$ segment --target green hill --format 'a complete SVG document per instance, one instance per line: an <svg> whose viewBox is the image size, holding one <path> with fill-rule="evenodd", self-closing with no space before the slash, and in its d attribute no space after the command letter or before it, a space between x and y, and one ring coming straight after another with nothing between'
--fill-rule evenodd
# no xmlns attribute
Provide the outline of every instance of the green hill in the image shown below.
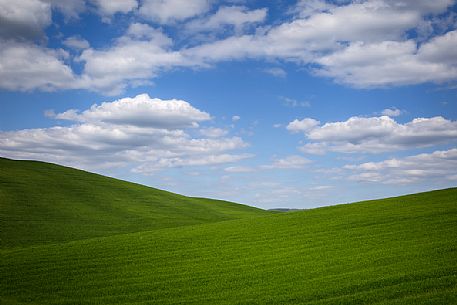
<svg viewBox="0 0 457 305"><path fill-rule="evenodd" d="M457 188L449 189L393 198L286 213L268 214L240 219L180 226L64 242L24 247L6 247L0 250L0 304L278 304L457 304ZM23 215L27 215L27 206L21 201L16 204L23 207ZM53 190L62 192L62 187Z"/></svg>
<svg viewBox="0 0 457 305"><path fill-rule="evenodd" d="M216 200L187 197L148 187L49 163L30 161L16 161L0 158L0 235L2 247L61 242L124 233L220 221L268 214L270 212L243 205Z"/></svg>

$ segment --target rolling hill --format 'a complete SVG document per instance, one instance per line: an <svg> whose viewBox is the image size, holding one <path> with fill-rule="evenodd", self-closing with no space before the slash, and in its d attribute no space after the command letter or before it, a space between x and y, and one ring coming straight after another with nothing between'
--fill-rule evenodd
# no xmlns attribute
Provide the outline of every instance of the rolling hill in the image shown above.
<svg viewBox="0 0 457 305"><path fill-rule="evenodd" d="M187 220L169 226L147 225L149 220L157 222L157 216L149 216L132 232L122 229L128 218L114 230L92 237L84 230L101 227L93 219L80 217L74 222L83 228L75 231L75 240L52 238L46 240L40 239L40 244L30 240L29 245L8 240L24 238L21 231L2 235L9 241L0 251L0 301L5 304L457 304L457 188L398 197L301 211L274 214L228 203L223 203L224 208L230 207L231 214L220 206L215 213L213 206L222 203L210 201L198 204L196 208L207 209L217 217L208 216L204 220L184 217L190 212L183 208L182 215L172 206L184 204L177 199L166 207L160 206L159 212L165 216L168 208L174 217ZM148 213L153 213L142 200L148 196L135 193L156 190L135 185L130 189L127 183L43 163L18 161L8 170L25 179L31 170L35 177L63 176L61 171L93 179L86 185L81 185L70 192L65 189L73 184L49 185L50 190L45 192L49 198L66 198L71 205L85 205L87 199L99 198L88 205L108 219L123 219L120 211L113 208L98 209L97 204L108 205L102 198L109 195L108 186L120 184L129 189L129 195L122 198L134 205L139 198ZM8 174L2 174L2 221L9 210L16 213L14 217L26 217L28 210L46 212L45 208L30 207L27 200L18 200L21 190L29 190L29 196L40 202L40 192L34 193L29 184L35 185L34 180L8 179ZM6 197L15 208L3 209ZM24 218L23 225L37 226L34 222ZM84 199L75 200L72 195L84 193ZM54 200L44 206L52 210ZM36 221L47 213L34 215ZM187 198L185 204L192 205L194 201ZM57 228L62 229L63 222L57 221ZM54 218L49 218L49 231Z"/></svg>
<svg viewBox="0 0 457 305"><path fill-rule="evenodd" d="M188 197L75 169L37 161L17 161L0 158L0 229L1 247L22 246L37 244L61 242L124 233L220 221L268 214L269 212L248 206L217 200Z"/></svg>

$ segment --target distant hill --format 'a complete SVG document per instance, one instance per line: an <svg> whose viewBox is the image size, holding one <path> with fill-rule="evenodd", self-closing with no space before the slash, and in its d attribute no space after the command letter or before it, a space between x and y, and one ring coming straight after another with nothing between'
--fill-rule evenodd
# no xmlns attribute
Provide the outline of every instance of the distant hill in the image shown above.
<svg viewBox="0 0 457 305"><path fill-rule="evenodd" d="M268 209L268 211L277 212L288 212L297 211L304 210L302 209L286 208L271 208L273 209Z"/></svg>
<svg viewBox="0 0 457 305"><path fill-rule="evenodd" d="M48 163L33 161L17 161L0 158L0 227L1 247L20 246L60 242L125 233L228 220L269 214L269 212L248 206L224 201L199 198L192 198L79 170Z"/></svg>

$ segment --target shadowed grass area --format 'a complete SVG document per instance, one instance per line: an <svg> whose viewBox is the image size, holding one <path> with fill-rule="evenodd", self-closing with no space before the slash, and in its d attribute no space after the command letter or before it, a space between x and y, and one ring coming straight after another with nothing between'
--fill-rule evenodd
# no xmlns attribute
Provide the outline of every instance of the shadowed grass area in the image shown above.
<svg viewBox="0 0 457 305"><path fill-rule="evenodd" d="M457 304L457 188L399 197L260 217L154 230L55 244L1 250L1 304L130 304Z"/></svg>
<svg viewBox="0 0 457 305"><path fill-rule="evenodd" d="M235 219L270 214L270 212L248 206L217 200L192 198L79 170L42 162L30 161L16 161L0 158L0 228L1 248L36 244L53 243L124 233Z"/></svg>

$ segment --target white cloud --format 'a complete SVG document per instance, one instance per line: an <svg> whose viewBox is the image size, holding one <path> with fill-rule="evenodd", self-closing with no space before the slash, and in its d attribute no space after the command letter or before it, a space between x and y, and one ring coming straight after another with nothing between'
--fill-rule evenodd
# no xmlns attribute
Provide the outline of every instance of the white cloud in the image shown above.
<svg viewBox="0 0 457 305"><path fill-rule="evenodd" d="M398 159L391 159L380 162L369 162L356 165L348 165L344 168L354 173L349 176L351 180L370 182L393 184L401 184L414 183L420 181L436 180L438 181L449 180L456 181L457 177L455 173L457 166L457 149L454 148L446 151L436 151L432 153L425 153Z"/></svg>
<svg viewBox="0 0 457 305"><path fill-rule="evenodd" d="M202 135L207 137L214 138L220 137L224 136L228 134L228 132L226 129L211 127L207 128L203 128L199 130Z"/></svg>
<svg viewBox="0 0 457 305"><path fill-rule="evenodd" d="M79 58L84 64L83 74L81 78L81 86L86 87L93 90L102 91L109 94L118 94L124 90L127 85L139 81L147 81L161 71L174 67L193 65L195 64L186 60L179 52L171 50L172 40L159 30L143 24L132 24L126 32L126 34L118 39L111 48L99 50L91 49L84 50Z"/></svg>
<svg viewBox="0 0 457 305"><path fill-rule="evenodd" d="M192 138L184 128L196 126L197 121L207 120L210 115L193 107L186 102L177 100L164 101L150 98L146 95L139 96L93 106L89 109L80 113L76 111L54 115L57 117L79 121L73 125L65 127L58 126L47 128L0 132L0 155L7 157L25 159L35 159L86 168L95 168L119 166L134 167L139 173L169 167L194 166L235 162L253 156L249 154L228 153L248 146L240 137Z"/></svg>
<svg viewBox="0 0 457 305"><path fill-rule="evenodd" d="M252 35L239 35L173 52L170 47L171 41L166 45L155 42L139 41L137 37L129 36L130 40L122 39L109 50L90 53L80 59L87 61L88 83L95 84L100 83L101 90L115 86L119 92L129 80L146 80L153 77L163 69L180 66L206 66L210 63L219 61L252 58L277 58L305 64L310 63L316 64L313 71L316 75L333 78L338 82L357 87L368 87L391 86L429 82L440 83L457 79L457 59L453 51L457 46L457 35L455 30L427 41L420 45L413 39L406 40L406 31L413 29L421 24L425 15L442 13L450 5L451 1L438 1L432 4L426 2L414 3L370 0L341 6L325 5L325 9L313 10L312 14L259 31ZM235 24L242 25L245 20L262 20L263 12L249 11L242 7L223 7L215 14L205 19L196 19L187 26L203 29L217 27L223 24ZM170 17L178 5L172 0L163 16L159 18L164 22L179 18ZM110 70L103 57L109 58L111 62L127 63L119 72ZM153 0L144 4L142 9L146 9L151 3L160 1L153 14L161 14L161 7L166 1ZM285 75L281 70L273 68L265 71L277 76ZM95 65L94 61L99 62L96 75L93 75L91 66ZM200 14L206 10L201 9L195 14L191 8L185 16ZM145 58L144 64L137 63L137 58ZM204 2L196 1L188 5L198 5ZM185 10L186 5L179 6L179 10ZM322 7L316 1L313 7ZM116 81L110 80L116 75ZM203 7L207 8L207 2Z"/></svg>
<svg viewBox="0 0 457 305"><path fill-rule="evenodd" d="M342 41L373 41L399 39L405 30L413 27L420 21L420 14L414 10L413 6L409 6L409 10L400 10L382 1L366 1L353 3L341 6L334 6L327 11L323 12L318 12L304 19L298 19L290 23L285 23L275 28L269 33L270 37L288 43L290 47L292 43L299 43L301 48L306 43L313 44L309 47L314 50L325 49L334 49L338 47L337 42Z"/></svg>
<svg viewBox="0 0 457 305"><path fill-rule="evenodd" d="M306 137L310 142L304 145L300 150L310 153L322 153L326 151L331 151L349 153L359 152L362 153L375 153L413 148L430 146L439 144L452 142L457 140L457 121L451 121L439 116L430 118L417 118L408 123L402 124L396 122L393 118L386 116L368 118L360 117L351 117L347 121L339 122L330 122L318 127L318 122L312 119L296 120L288 124L288 130L294 132L303 131Z"/></svg>
<svg viewBox="0 0 457 305"><path fill-rule="evenodd" d="M241 118L241 117L237 115L233 115L235 116L232 116L232 121L235 122L240 120Z"/></svg>
<svg viewBox="0 0 457 305"><path fill-rule="evenodd" d="M70 88L76 85L76 78L71 69L64 63L64 59L69 55L62 50L51 50L28 43L8 41L0 41L0 88L11 90L28 90L39 89L47 91L65 88Z"/></svg>
<svg viewBox="0 0 457 305"><path fill-rule="evenodd" d="M181 100L163 100L156 98L151 98L146 94L142 94L132 98L124 98L111 102L106 102L99 105L93 105L91 108L80 113L72 109L60 114L56 114L55 118L64 120L68 120L84 122L97 122L110 123L120 125L128 125L140 127L146 127L170 129L179 129L193 127L198 127L198 123L202 121L206 121L211 118L209 114L201 111L191 106L188 102Z"/></svg>
<svg viewBox="0 0 457 305"><path fill-rule="evenodd" d="M204 13L210 8L208 0L194 0L190 1L184 0L144 0L139 10L140 14L144 17L160 23L165 24L177 21L181 21Z"/></svg>
<svg viewBox="0 0 457 305"><path fill-rule="evenodd" d="M392 117L396 117L401 115L402 113L402 111L394 107L395 108L390 108L384 109L381 113L382 115Z"/></svg>
<svg viewBox="0 0 457 305"><path fill-rule="evenodd" d="M295 133L298 132L306 132L311 130L320 124L320 122L314 119L310 118L305 118L301 120L296 119L288 124L286 128L288 130Z"/></svg>
<svg viewBox="0 0 457 305"><path fill-rule="evenodd" d="M105 16L111 16L117 13L127 13L134 10L138 7L138 3L137 0L92 0L98 8L100 15Z"/></svg>
<svg viewBox="0 0 457 305"><path fill-rule="evenodd" d="M69 58L69 54L60 49L49 49L25 42L1 41L0 46L0 88L12 90L29 90L86 89L102 92L108 95L120 94L129 85L144 84L161 71L178 66L195 65L181 56L179 52L170 50L172 41L159 30L143 24L130 24L125 34L116 40L110 48L97 50L92 48L84 49L80 55L74 59L83 65L83 72L76 76L65 60Z"/></svg>
<svg viewBox="0 0 457 305"><path fill-rule="evenodd" d="M454 66L457 65L457 55L454 51L457 46L457 31L453 30L455 31L450 31L443 35L435 37L430 41L421 46L418 53L418 57L422 60L432 63L441 64L446 64Z"/></svg>
<svg viewBox="0 0 457 305"><path fill-rule="evenodd" d="M182 54L193 61L202 63L209 62L213 62L225 60L240 59L254 57L262 55L261 47L263 46L260 41L256 41L254 36L250 35L243 35L241 36L233 36L226 39L200 45L188 49L182 50Z"/></svg>
<svg viewBox="0 0 457 305"><path fill-rule="evenodd" d="M430 82L439 83L457 79L457 67L454 50L457 46L456 35L452 31L426 42L418 47L418 43L412 39L405 39L407 31L414 29L423 23L425 15L443 13L453 1L438 1L432 4L423 1L419 3L372 0L372 1L357 2L341 6L325 5L321 9L321 3L315 1L312 7L318 7L300 18L277 25L252 35L241 35L197 46L183 51L185 55L196 61L205 62L251 58L278 58L304 64L310 63L315 64L314 74L332 78L338 82L357 87L371 87L392 86Z"/></svg>
<svg viewBox="0 0 457 305"><path fill-rule="evenodd" d="M209 60L220 60L238 58L264 56L298 60L306 62L313 61L319 54L318 52L342 49L340 42L357 41L371 42L389 40L401 40L405 30L412 28L421 20L420 13L410 6L411 10L397 9L394 5L390 5L381 1L368 1L342 6L334 6L330 11L317 13L307 18L301 18L275 26L266 32L261 32L255 35L247 35L235 37L196 47L190 50L191 55Z"/></svg>
<svg viewBox="0 0 457 305"><path fill-rule="evenodd" d="M286 157L282 159L278 159L274 160L272 164L262 166L262 168L267 169L300 169L304 167L311 162L310 160L300 156L295 155L291 155Z"/></svg>
<svg viewBox="0 0 457 305"><path fill-rule="evenodd" d="M68 47L73 49L80 50L86 49L90 47L90 45L88 41L78 36L73 36L66 38L63 42L64 45Z"/></svg>
<svg viewBox="0 0 457 305"><path fill-rule="evenodd" d="M152 27L144 23L133 23L129 25L129 26L125 34L124 39L129 38L129 39L148 40L154 41L156 45L161 46L168 46L172 43L171 39L161 32L161 30Z"/></svg>
<svg viewBox="0 0 457 305"><path fill-rule="evenodd" d="M373 43L357 42L352 43L346 48L316 60L322 66L316 69L315 74L333 78L337 81L357 87L376 87L390 85L397 85L414 84L428 82L442 83L457 78L457 58L448 53L457 46L457 32L453 31L444 35L449 37L446 42L449 48L439 52L434 46L442 44L443 37L438 37L418 48L415 41L411 40L403 41L385 41Z"/></svg>
<svg viewBox="0 0 457 305"><path fill-rule="evenodd" d="M18 1L0 0L0 37L11 38L32 38L43 35L43 29L51 23L51 6L48 2L35 0L24 0Z"/></svg>
<svg viewBox="0 0 457 305"><path fill-rule="evenodd" d="M415 42L411 40L398 42L390 41L368 44L361 42L350 43L348 47L342 48L321 57L315 55L312 50L305 50L297 46L287 47L287 43L270 39L271 34L261 37L246 35L182 50L173 50L172 40L160 31L145 24L134 23L127 30L124 36L117 39L111 48L98 50L90 48L83 51L77 59L84 64L83 74L79 76L78 82L71 82L72 87L85 88L110 94L119 94L129 85L147 82L161 72L177 67L205 66L212 61L249 57L272 56L288 59L296 58L295 53L300 55L301 60L314 61L320 65L313 70L315 74L333 78L339 82L359 87L367 87L428 82L443 82L457 78L457 62L452 52L443 50L452 50L452 44L457 44L457 35L451 32L434 39L417 49ZM277 69L266 71L279 76L283 73ZM310 57L306 58L307 53Z"/></svg>
<svg viewBox="0 0 457 305"><path fill-rule="evenodd" d="M234 6L228 7L224 6L219 8L216 13L205 18L200 19L196 19L186 24L186 29L196 32L199 31L214 31L224 27L225 26L233 26L236 32L240 32L246 25L262 22L266 17L267 9L263 8L264 9L249 10L248 8L240 6Z"/></svg>
<svg viewBox="0 0 457 305"><path fill-rule="evenodd" d="M212 15L200 18L193 18L208 13L211 4L208 0L145 0L140 4L139 15L157 22L171 24L192 18L182 29L193 27L200 30L218 28L229 25L237 29L236 35L217 41L210 41L219 35L208 37L209 42L188 48L179 48L160 30L145 24L133 23L122 36L114 40L111 46L98 49L88 47L86 42L72 38L63 42L68 46L85 50L79 55L72 54L68 59L80 63L84 70L77 75L63 59L61 51L48 49L36 45L7 41L1 43L0 48L2 55L0 62L13 72L13 81L1 79L0 88L14 90L87 89L113 95L122 93L127 87L147 84L160 73L177 67L208 67L213 63L225 60L258 59L277 59L291 61L299 65L311 65L313 73L318 76L329 77L340 83L363 88L415 84L427 82L443 83L457 80L457 31L451 30L446 33L446 29L434 32L444 34L433 37L418 37L407 33L418 32L430 18L438 18L455 2L451 0L427 1L409 1L371 0L331 5L322 1L300 1L296 6L291 20L257 29L254 34L246 34L245 25L265 21L266 9L250 10L242 6L222 7ZM86 1L27 0L13 2L0 0L0 37L18 40L38 38L51 23L52 9L57 9L70 17L76 17L86 9ZM136 10L137 0L119 1L91 0L102 17L109 17L116 13L128 13ZM264 71L281 78L284 74L279 68L271 68ZM13 44L22 48L22 53L7 52ZM24 53L33 56L21 58Z"/></svg>

